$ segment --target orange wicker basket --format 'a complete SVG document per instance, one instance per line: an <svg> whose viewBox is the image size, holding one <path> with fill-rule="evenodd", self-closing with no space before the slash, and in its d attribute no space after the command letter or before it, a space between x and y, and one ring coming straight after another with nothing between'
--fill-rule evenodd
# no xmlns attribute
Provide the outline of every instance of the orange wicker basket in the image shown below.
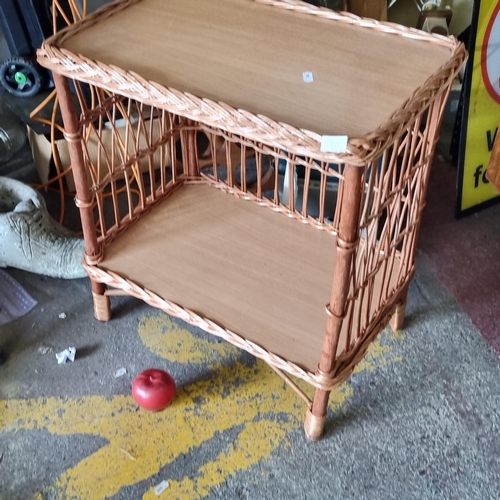
<svg viewBox="0 0 500 500"><path fill-rule="evenodd" d="M394 330L402 327L408 287L415 271L414 254L428 180L444 106L452 82L467 56L464 47L455 40L314 7L298 0L123 0L109 5L47 40L38 54L38 62L54 72L73 167L86 244L85 264L92 283L96 318L105 321L110 318L109 295L128 294L220 337L264 360L297 391L307 404L305 431L310 440L319 439L323 429L329 393L352 373L373 339L389 322ZM80 105L76 107L66 78L95 86L96 106L87 104L79 83L75 86ZM313 401L301 392L289 375L303 379L316 388ZM90 155L82 138L92 138L99 148ZM329 146L342 135L348 144L335 150Z"/></svg>

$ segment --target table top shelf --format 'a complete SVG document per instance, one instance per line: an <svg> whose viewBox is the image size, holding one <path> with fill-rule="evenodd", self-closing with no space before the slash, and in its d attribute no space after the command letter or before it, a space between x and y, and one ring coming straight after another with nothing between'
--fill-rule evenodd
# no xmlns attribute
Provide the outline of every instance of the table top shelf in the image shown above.
<svg viewBox="0 0 500 500"><path fill-rule="evenodd" d="M383 29L373 21L362 22L322 9L323 15L310 14L315 9L298 1L276 2L289 8L280 8L256 0L212 0L204 2L197 0L127 0L129 5L86 25L84 29L72 28L62 39L56 38L52 43L73 54L138 75L142 78L167 88L217 102L321 135L346 135L350 138L366 136L387 121L431 75L435 75L452 56L457 43L409 30L402 36L403 28L393 28L398 34L391 33L389 24ZM314 82L304 83L303 72L312 72Z"/></svg>

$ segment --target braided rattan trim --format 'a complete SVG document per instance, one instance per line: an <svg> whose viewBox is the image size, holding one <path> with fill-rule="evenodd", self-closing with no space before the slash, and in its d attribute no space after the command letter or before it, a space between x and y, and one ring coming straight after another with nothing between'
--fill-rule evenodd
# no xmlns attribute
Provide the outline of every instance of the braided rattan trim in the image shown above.
<svg viewBox="0 0 500 500"><path fill-rule="evenodd" d="M314 6L301 0L246 0L253 2L294 11L304 14L314 15L322 18L375 30L385 33L397 35L438 44L452 48L456 43L453 38L426 32L390 22L382 22L367 18L363 18L348 12L338 12L327 8ZM48 39L49 42L56 40L60 43L85 28L109 17L142 0L116 0L102 7L84 18L84 19L61 30Z"/></svg>
<svg viewBox="0 0 500 500"><path fill-rule="evenodd" d="M295 364L284 360L278 356L268 352L261 347L229 330L223 328L207 318L202 317L190 310L182 307L173 302L164 299L149 290L141 288L133 282L122 277L116 273L83 263L90 278L112 287L121 289L133 296L142 300L148 304L203 330L221 338L263 360L268 364L306 381L312 385L320 388L327 389L327 387L322 387L320 381L317 376L301 368ZM339 385L336 380L332 387Z"/></svg>
<svg viewBox="0 0 500 500"><path fill-rule="evenodd" d="M289 218L294 219L304 224L307 224L315 228L326 232L338 237L337 233L332 224L323 223L311 216L304 217L299 211L291 211L286 205L276 204L273 201L266 198L260 198L252 193L248 192L245 192L238 188L232 187L222 182L215 181L213 178L203 173L201 175L201 180L195 180L187 182L189 184L195 184L206 183L217 189L221 190L225 193L235 196L239 199L253 202L260 206L265 207L275 212L283 215Z"/></svg>
<svg viewBox="0 0 500 500"><path fill-rule="evenodd" d="M341 363L335 373L329 374L320 373L314 374L303 369L299 366L267 351L253 342L245 339L239 335L218 325L209 319L200 316L193 311L184 308L173 302L164 299L153 292L142 288L130 280L124 278L116 273L102 269L84 262L84 266L91 279L111 287L120 289L146 303L205 331L219 337L261 359L270 366L289 373L294 376L304 380L313 386L323 390L331 390L343 383L352 373L356 364L364 357L370 343L387 324L396 304L392 304L390 312L383 315L383 319L377 323L356 347L354 356L349 356L349 359Z"/></svg>
<svg viewBox="0 0 500 500"><path fill-rule="evenodd" d="M95 266L99 264L102 261L104 253L103 250L103 246L104 245L100 244L98 253L96 255L92 255L84 254L84 263L90 266Z"/></svg>
<svg viewBox="0 0 500 500"><path fill-rule="evenodd" d="M353 165L362 165L379 155L421 114L436 97L450 85L466 58L465 46L454 39L422 33L412 29L360 18L352 15L336 13L327 9L319 9L297 0L251 0L324 18L352 24L393 34L450 46L450 60L432 76L378 129L362 138L350 138L346 154L324 153L320 151L321 138L319 134L274 121L266 117L235 109L227 105L168 88L146 80L139 75L77 55L57 46L83 29L124 9L141 0L121 0L102 8L80 22L66 28L44 42L37 54L39 64L57 73L104 88L108 90L208 125L234 133L243 135L252 140L263 142L273 147L282 148L299 155L308 156L331 163L349 163Z"/></svg>

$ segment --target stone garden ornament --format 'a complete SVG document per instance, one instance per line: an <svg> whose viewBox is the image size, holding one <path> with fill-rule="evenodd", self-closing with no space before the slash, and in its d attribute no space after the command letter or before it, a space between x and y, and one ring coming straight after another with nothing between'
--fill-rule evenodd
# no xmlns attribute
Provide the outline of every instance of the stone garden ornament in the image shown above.
<svg viewBox="0 0 500 500"><path fill-rule="evenodd" d="M84 244L83 239L77 236L59 224L48 214L45 201L39 193L22 182L6 177L0 177L0 267L12 267L52 277L69 279L86 277L86 273L83 266Z"/></svg>

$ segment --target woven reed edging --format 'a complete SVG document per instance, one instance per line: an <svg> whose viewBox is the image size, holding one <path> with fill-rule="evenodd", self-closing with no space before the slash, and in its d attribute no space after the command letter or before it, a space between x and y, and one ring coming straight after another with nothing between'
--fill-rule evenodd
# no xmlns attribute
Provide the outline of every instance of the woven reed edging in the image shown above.
<svg viewBox="0 0 500 500"><path fill-rule="evenodd" d="M428 33L417 29L385 21L378 21L367 18L363 18L348 12L338 12L327 8L314 6L301 0L246 0L253 2L288 10L293 10L299 13L313 15L323 18L374 30L389 34L402 36L422 41L427 41L444 46L452 47L454 44L453 37L446 37L441 35ZM100 8L88 15L82 20L59 31L50 38L61 42L72 36L81 29L79 26L83 26L88 27L117 13L128 7L141 1L142 0L115 0L115 1Z"/></svg>
<svg viewBox="0 0 500 500"><path fill-rule="evenodd" d="M364 18L348 12L338 12L324 7L314 6L301 0L251 0L259 3L283 9L290 10L323 18L374 30L389 34L397 35L421 41L429 41L444 46L450 47L450 37L433 34L398 24L385 21L378 21L368 18Z"/></svg>
<svg viewBox="0 0 500 500"><path fill-rule="evenodd" d="M260 198L252 193L248 192L244 192L237 188L232 187L222 182L218 182L209 176L202 173L201 176L204 182L228 194L235 196L239 199L253 202L262 207L269 209L274 212L281 214L289 218L294 219L304 224L308 224L317 229L322 230L335 236L337 236L337 232L332 224L321 223L320 221L311 216L305 217L296 209L293 213L286 205L276 204L272 201L265 198ZM187 181L186 184L199 184L200 181Z"/></svg>
<svg viewBox="0 0 500 500"><path fill-rule="evenodd" d="M191 310L184 308L173 302L164 299L153 292L142 288L130 280L124 278L118 274L111 271L107 271L88 263L85 258L84 266L90 278L105 285L122 290L128 294L142 300L146 303L205 331L219 337L261 359L271 366L304 380L315 387L328 391L338 386L350 376L356 365L364 356L370 343L386 325L396 304L391 305L390 312L383 311L381 320L376 322L374 327L364 337L362 341L357 344L353 350L344 354L350 358L340 364L333 377L320 374L314 374L303 369L297 365L267 351L258 345L229 330L225 329L208 319L200 316Z"/></svg>
<svg viewBox="0 0 500 500"><path fill-rule="evenodd" d="M385 23L381 23L310 6L296 0L257 0L270 5L316 15L337 21L355 24L396 35L410 36L442 45L448 44L452 58L422 85L380 128L362 138L350 138L346 154L321 153L321 136L311 131L296 128L270 119L262 115L255 115L243 110L237 110L228 105L201 98L145 80L140 75L98 62L57 47L59 43L83 29L124 9L141 0L120 0L97 11L80 22L69 27L45 41L37 53L38 61L42 66L71 78L97 85L108 90L169 111L216 128L243 135L251 139L304 156L311 156L330 163L348 163L360 166L373 159L393 143L395 137L412 124L437 97L441 88L449 85L466 58L465 46L453 39L426 34L417 34L413 30Z"/></svg>
<svg viewBox="0 0 500 500"><path fill-rule="evenodd" d="M208 184L228 194L231 194L242 200L253 202L260 206L295 220L331 234L336 237L338 232L334 229L333 225L322 223L310 216L306 218L298 211L292 212L285 205L276 205L272 201L265 199L261 199L251 193L245 193L237 189L216 181L205 174L202 174L202 180L187 180L184 176L179 176L175 183L169 185L163 193L160 187L156 191L156 197L154 201L148 200L144 208L136 208L133 213L132 217L128 214L121 220L119 226L115 225L108 230L104 238L100 237L98 241L102 245L107 246L118 236L124 232L132 225L136 223L140 218L148 213L158 204L184 185L201 184ZM103 256L101 251L100 258L92 261L92 265L98 264Z"/></svg>

